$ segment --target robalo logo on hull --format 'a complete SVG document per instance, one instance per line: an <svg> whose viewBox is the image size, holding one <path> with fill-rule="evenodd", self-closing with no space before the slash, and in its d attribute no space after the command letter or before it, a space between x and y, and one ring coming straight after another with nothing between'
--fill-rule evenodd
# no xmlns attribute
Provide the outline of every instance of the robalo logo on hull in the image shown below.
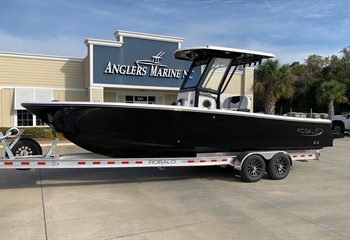
<svg viewBox="0 0 350 240"><path fill-rule="evenodd" d="M302 136L318 136L322 134L323 133L323 129L319 128L297 128L297 133L298 133Z"/></svg>

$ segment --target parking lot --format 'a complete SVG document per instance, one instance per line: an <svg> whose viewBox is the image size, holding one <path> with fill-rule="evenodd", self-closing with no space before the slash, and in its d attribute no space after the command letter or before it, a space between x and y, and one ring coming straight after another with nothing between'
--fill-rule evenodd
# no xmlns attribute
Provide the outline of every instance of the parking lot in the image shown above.
<svg viewBox="0 0 350 240"><path fill-rule="evenodd" d="M0 239L7 239L144 239L350 239L350 137L334 140L334 147L321 150L321 160L294 162L289 176L285 180L275 181L265 178L256 183L243 183L231 168L207 167L167 168L163 171L153 168L123 169L53 169L29 171L7 170L0 170ZM65 153L82 151L78 147L62 146L57 150Z"/></svg>

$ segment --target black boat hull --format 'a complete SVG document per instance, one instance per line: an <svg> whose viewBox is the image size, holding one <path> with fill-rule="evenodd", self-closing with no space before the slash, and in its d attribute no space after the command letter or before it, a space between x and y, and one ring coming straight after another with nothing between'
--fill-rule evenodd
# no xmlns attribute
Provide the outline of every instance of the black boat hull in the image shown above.
<svg viewBox="0 0 350 240"><path fill-rule="evenodd" d="M65 103L56 102L52 103L25 103L23 106L56 130L64 134L65 138L83 148L99 154L115 157L151 157L194 156L198 153L264 150L318 149L332 145L333 139L330 121L292 118L221 110L211 110L171 106L123 104L75 103Z"/></svg>

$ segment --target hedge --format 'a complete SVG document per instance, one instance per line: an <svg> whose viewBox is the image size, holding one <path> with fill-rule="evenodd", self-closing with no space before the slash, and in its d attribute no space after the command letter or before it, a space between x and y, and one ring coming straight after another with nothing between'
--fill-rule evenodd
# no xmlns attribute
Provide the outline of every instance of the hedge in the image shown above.
<svg viewBox="0 0 350 240"><path fill-rule="evenodd" d="M22 137L31 138L54 138L53 130L48 128L30 127L32 128L28 128L24 129L21 135Z"/></svg>
<svg viewBox="0 0 350 240"><path fill-rule="evenodd" d="M32 138L37 138L50 139L54 138L53 130L49 128L29 127L31 128L26 128L22 130L20 128L21 133L21 137ZM0 131L4 134L6 133L6 131L10 128L6 127L0 127Z"/></svg>
<svg viewBox="0 0 350 240"><path fill-rule="evenodd" d="M0 127L0 132L1 132L5 135L7 131L9 128L10 127Z"/></svg>

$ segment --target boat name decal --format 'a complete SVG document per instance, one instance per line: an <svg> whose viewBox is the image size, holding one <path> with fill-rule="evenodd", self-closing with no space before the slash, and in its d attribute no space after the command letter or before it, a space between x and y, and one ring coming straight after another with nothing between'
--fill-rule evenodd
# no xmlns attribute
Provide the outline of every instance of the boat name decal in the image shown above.
<svg viewBox="0 0 350 240"><path fill-rule="evenodd" d="M176 160L163 160L158 159L154 160L149 160L149 164L151 165L155 164L156 165L161 164L165 164L169 165L176 164Z"/></svg>
<svg viewBox="0 0 350 240"><path fill-rule="evenodd" d="M152 60L136 60L135 65L131 66L130 65L114 64L110 61L107 64L104 71L104 74L116 74L121 75L140 76L144 76L148 75L150 77L171 78L184 79L187 75L188 72L186 70L176 69L170 69L167 65L161 64L160 60L165 53L165 52L161 51L156 56L152 56Z"/></svg>
<svg viewBox="0 0 350 240"><path fill-rule="evenodd" d="M320 128L297 128L297 133L298 133L302 136L318 136L322 134L323 132L324 131Z"/></svg>

